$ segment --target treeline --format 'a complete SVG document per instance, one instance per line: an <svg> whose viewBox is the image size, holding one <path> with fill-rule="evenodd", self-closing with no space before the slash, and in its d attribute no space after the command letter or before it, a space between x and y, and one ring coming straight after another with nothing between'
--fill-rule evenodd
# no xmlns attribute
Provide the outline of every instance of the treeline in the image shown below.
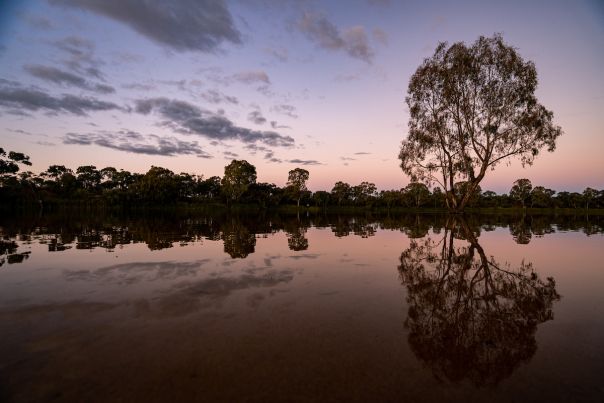
<svg viewBox="0 0 604 403"><path fill-rule="evenodd" d="M21 165L31 166L30 158L21 153L11 152L7 153L0 147L0 198L2 206L57 205L68 203L79 203L115 206L173 205L180 203L189 203L254 205L263 208L292 205L313 206L321 208L336 207L356 207L382 209L410 208L417 209L421 208L446 209L445 194L437 187L431 190L423 183L411 183L400 189L378 191L375 184L366 182L354 185L340 181L336 182L330 191L309 191L305 186L310 174L300 167L289 172L286 186L280 187L272 183L256 182L256 167L243 160L234 160L226 166L224 177L196 175L185 173L177 174L165 168L152 166L146 174L134 173L112 167L99 168L91 165L81 166L74 171L62 165L53 165L39 174L21 170ZM512 186L509 194L499 194L477 188L469 202L469 207L481 208L514 207L590 209L604 208L604 190L586 189L581 193L564 191L559 192L540 186L533 186L528 179L518 179ZM454 192L464 192L464 183L458 183Z"/></svg>

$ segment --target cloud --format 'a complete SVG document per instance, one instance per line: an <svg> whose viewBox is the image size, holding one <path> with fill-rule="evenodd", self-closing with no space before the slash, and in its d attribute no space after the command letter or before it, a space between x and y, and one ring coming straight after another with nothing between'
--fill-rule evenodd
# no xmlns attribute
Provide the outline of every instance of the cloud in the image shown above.
<svg viewBox="0 0 604 403"><path fill-rule="evenodd" d="M261 112L259 111L251 111L248 115L248 120L256 124L260 125L266 123L267 119L263 117Z"/></svg>
<svg viewBox="0 0 604 403"><path fill-rule="evenodd" d="M357 160L355 158L347 157L346 157L343 156L339 158L343 161L353 161Z"/></svg>
<svg viewBox="0 0 604 403"><path fill-rule="evenodd" d="M69 69L85 76L91 76L102 80L104 76L99 67L104 64L102 61L94 56L95 48L94 43L84 38L76 36L68 36L58 41L54 42L54 46L68 56L68 59L64 60L63 63Z"/></svg>
<svg viewBox="0 0 604 403"><path fill-rule="evenodd" d="M287 162L296 164L305 165L321 165L323 164L315 160L307 160L295 159L291 159L293 160L288 160Z"/></svg>
<svg viewBox="0 0 604 403"><path fill-rule="evenodd" d="M201 158L213 158L210 154L202 150L196 141L190 142L180 140L173 137L162 137L155 135L145 135L132 131L123 130L116 132L110 132L104 131L93 133L84 134L74 133L67 133L63 138L63 144L91 145L95 145L112 149L139 154L166 156L189 155L195 155Z"/></svg>
<svg viewBox="0 0 604 403"><path fill-rule="evenodd" d="M263 50L268 54L277 60L281 62L287 62L289 58L289 54L287 48L274 48L268 47Z"/></svg>
<svg viewBox="0 0 604 403"><path fill-rule="evenodd" d="M230 78L234 81L236 81L247 84L252 84L257 83L269 85L271 83L269 77L267 73L263 71L244 71L239 73L233 74Z"/></svg>
<svg viewBox="0 0 604 403"><path fill-rule="evenodd" d="M291 129L291 127L286 125L281 125L276 121L271 121L270 124L273 129Z"/></svg>
<svg viewBox="0 0 604 403"><path fill-rule="evenodd" d="M368 63L372 62L374 53L368 42L367 35L363 26L355 26L347 29L341 33L339 29L323 15L306 12L298 22L297 26L300 31L305 34L307 38L323 49L338 51L343 50L350 56L364 61Z"/></svg>
<svg viewBox="0 0 604 403"><path fill-rule="evenodd" d="M281 105L276 105L271 108L271 110L277 113L288 116L292 118L298 118L298 116L296 113L296 109L294 106L285 104L279 104Z"/></svg>
<svg viewBox="0 0 604 403"><path fill-rule="evenodd" d="M234 104L238 104L239 100L234 96L229 96L215 90L209 90L201 94L202 98L209 102L213 104L227 103Z"/></svg>
<svg viewBox="0 0 604 403"><path fill-rule="evenodd" d="M38 29L46 30L50 30L55 27L53 23L47 18L43 16L31 15L29 14L24 16L24 19L30 27Z"/></svg>
<svg viewBox="0 0 604 403"><path fill-rule="evenodd" d="M236 158L240 156L236 153L228 151L224 151L223 154L225 157L226 158L230 159L232 158Z"/></svg>
<svg viewBox="0 0 604 403"><path fill-rule="evenodd" d="M109 85L92 83L86 80L82 77L72 73L64 71L54 67L39 65L27 65L23 68L31 75L45 81L55 83L55 84L72 86L91 91L105 94L114 93L115 89Z"/></svg>
<svg viewBox="0 0 604 403"><path fill-rule="evenodd" d="M42 110L47 112L62 113L70 113L76 115L85 115L89 112L115 110L123 110L123 108L114 103L102 101L91 97L84 97L65 94L60 96L56 96L50 95L35 87L23 87L18 83L0 79L0 106L7 108L16 108L16 110L22 110L35 111Z"/></svg>
<svg viewBox="0 0 604 403"><path fill-rule="evenodd" d="M245 143L261 142L271 146L292 147L295 141L291 136L284 136L272 131L258 131L237 126L226 117L200 108L187 102L162 98L153 98L135 101L135 109L137 113L146 114L155 113L165 120L161 123L180 133L198 135L216 140L239 140Z"/></svg>
<svg viewBox="0 0 604 403"><path fill-rule="evenodd" d="M335 77L335 81L338 82L348 82L355 81L361 79L360 74L350 74L340 73Z"/></svg>
<svg viewBox="0 0 604 403"><path fill-rule="evenodd" d="M369 155L372 153L368 152L355 152L354 155Z"/></svg>
<svg viewBox="0 0 604 403"><path fill-rule="evenodd" d="M129 83L131 84L123 84L121 87L125 89L128 89L142 91L150 91L156 89L156 86L153 84L133 83Z"/></svg>
<svg viewBox="0 0 604 403"><path fill-rule="evenodd" d="M140 34L175 51L193 51L214 52L222 42L241 43L241 35L234 24L232 16L224 1L210 0L153 1L139 0L50 0L51 4L69 6L86 10L118 21L128 26Z"/></svg>
<svg viewBox="0 0 604 403"><path fill-rule="evenodd" d="M386 33L381 29L380 28L376 28L372 30L372 35L375 40L383 44L383 45L387 45L388 43L388 37Z"/></svg>

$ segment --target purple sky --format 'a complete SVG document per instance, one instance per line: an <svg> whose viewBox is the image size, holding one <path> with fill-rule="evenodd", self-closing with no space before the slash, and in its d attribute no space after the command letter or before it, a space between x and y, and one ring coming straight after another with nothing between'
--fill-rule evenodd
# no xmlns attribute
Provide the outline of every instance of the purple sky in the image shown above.
<svg viewBox="0 0 604 403"><path fill-rule="evenodd" d="M410 181L399 169L397 157L400 142L407 134L408 113L404 100L409 79L424 58L431 55L439 41L472 43L480 35L490 36L497 31L526 58L535 62L539 76L538 99L555 114L555 122L565 130L554 153L543 153L532 167L523 169L518 162L500 166L484 180L482 188L506 193L515 179L522 177L555 190L581 190L587 187L604 188L604 7L599 1L403 2L383 0L335 1L291 1L245 0L229 2L192 0L149 2L138 0L44 0L0 2L0 147L30 154L35 172L44 171L50 164L112 166L142 173L155 164L179 172L222 176L224 167L232 158L245 159L257 166L259 180L284 185L289 170L299 166L309 169L311 190L330 189L338 179L355 185L364 180L376 183L379 189L401 188Z"/></svg>

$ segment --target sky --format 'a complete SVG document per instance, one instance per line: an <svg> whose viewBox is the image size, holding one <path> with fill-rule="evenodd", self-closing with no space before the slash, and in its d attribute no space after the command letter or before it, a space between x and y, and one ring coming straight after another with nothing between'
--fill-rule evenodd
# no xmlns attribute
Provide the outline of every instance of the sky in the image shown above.
<svg viewBox="0 0 604 403"><path fill-rule="evenodd" d="M498 33L526 59L535 62L539 83L536 98L554 114L554 122L564 130L554 153L542 152L532 167L524 168L515 160L488 173L481 188L507 193L516 178L529 178L533 183L558 190L581 191L587 186L604 189L604 3L597 1L417 1L374 0L326 1L250 0L230 1L184 0L149 1L137 0L0 0L0 147L30 155L34 172L42 172L50 165L113 167L144 173L153 165L207 177L221 175L231 159L244 159L256 166L259 181L285 185L288 171L299 166L310 171L309 189L329 191L337 180L355 185L363 181L374 182L379 189L398 189L410 183L397 158L401 141L407 136L408 110L404 102L410 77L425 58L431 56L439 41L472 43L479 37Z"/></svg>

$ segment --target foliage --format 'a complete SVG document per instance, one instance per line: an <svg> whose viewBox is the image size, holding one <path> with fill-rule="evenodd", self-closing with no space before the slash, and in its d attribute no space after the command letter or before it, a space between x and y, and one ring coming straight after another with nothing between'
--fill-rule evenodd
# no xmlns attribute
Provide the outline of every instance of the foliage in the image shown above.
<svg viewBox="0 0 604 403"><path fill-rule="evenodd" d="M228 201L238 201L248 188L252 184L256 182L256 168L251 164L244 160L233 160L230 164L225 167L224 175L221 182L221 189Z"/></svg>
<svg viewBox="0 0 604 403"><path fill-rule="evenodd" d="M291 190L293 194L297 201L297 205L299 208L301 196L303 192L307 191L306 182L309 178L309 173L307 170L300 168L296 168L289 171L287 185Z"/></svg>
<svg viewBox="0 0 604 403"><path fill-rule="evenodd" d="M406 101L410 111L409 136L402 142L399 156L402 170L415 182L436 183L445 190L447 207L456 210L463 210L480 182L485 176L488 170L513 157L519 158L523 165L531 165L538 154L544 148L552 152L555 148L555 141L562 133L561 129L553 124L553 113L538 103L534 94L537 86L537 73L533 63L524 61L514 48L504 43L500 34L490 38L480 37L471 47L461 42L449 46L445 43L440 43L432 57L425 59L410 80ZM454 187L456 182L467 182L466 193L456 194Z"/></svg>

